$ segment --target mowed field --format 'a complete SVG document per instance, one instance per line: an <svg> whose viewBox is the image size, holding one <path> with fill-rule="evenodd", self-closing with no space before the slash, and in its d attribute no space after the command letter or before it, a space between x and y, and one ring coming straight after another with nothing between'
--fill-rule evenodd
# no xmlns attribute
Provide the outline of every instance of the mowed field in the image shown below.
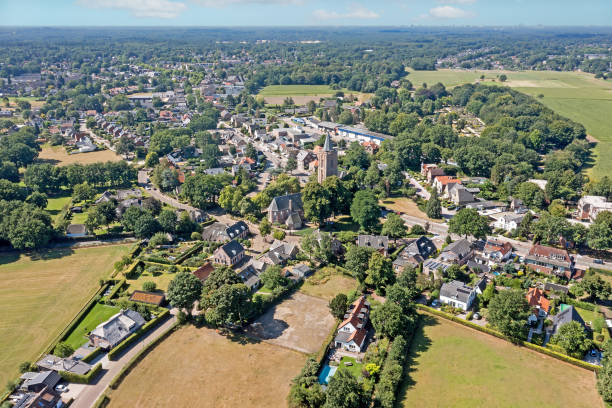
<svg viewBox="0 0 612 408"><path fill-rule="evenodd" d="M299 373L307 358L305 354L248 338L239 337L233 340L218 334L211 329L186 326L171 335L146 356L110 396L110 407L204 407L231 408L287 407L286 399L292 378Z"/></svg>
<svg viewBox="0 0 612 408"><path fill-rule="evenodd" d="M271 85L262 89L256 96L263 97L266 103L275 105L282 104L287 97L291 97L296 105L302 105L312 101L318 102L320 98L325 98L333 96L336 92L341 91L347 95L352 94L356 95L361 100L368 97L368 94L362 94L357 92L353 92L347 89L334 90L329 85Z"/></svg>
<svg viewBox="0 0 612 408"><path fill-rule="evenodd" d="M612 153L612 133L610 129L610 119L612 115L612 82L594 78L592 74L577 72L532 71L478 71L448 70L434 71L411 71L408 77L416 87L425 82L431 85L437 82L441 82L450 87L478 80L481 75L485 75L485 83L503 84L535 97L542 95L538 100L561 115L583 124L589 134L599 141L594 150L595 165L587 170L587 174L595 178L612 175L612 160L608 160ZM509 79L504 83L491 81L503 72Z"/></svg>
<svg viewBox="0 0 612 408"><path fill-rule="evenodd" d="M410 368L400 389L399 400L403 407L510 407L550 407L597 408L604 406L597 392L595 375L591 372L529 350L515 346L508 342L440 318L424 315L424 327L418 331L411 349Z"/></svg>
<svg viewBox="0 0 612 408"><path fill-rule="evenodd" d="M328 301L330 300L340 293L348 294L350 292L356 289L358 285L357 281L353 278L345 275L331 267L327 267L319 270L305 280L299 291L310 296L317 297Z"/></svg>
<svg viewBox="0 0 612 408"><path fill-rule="evenodd" d="M61 166L65 166L76 163L85 164L89 164L99 162L104 162L111 161L116 162L122 160L121 157L110 150L102 150L86 153L68 154L63 146L54 146L44 145L39 155L39 160L47 161Z"/></svg>
<svg viewBox="0 0 612 408"><path fill-rule="evenodd" d="M17 374L18 365L24 361L33 361L65 327L80 310L99 287L99 279L108 276L112 269L114 263L129 251L132 245L113 245L93 248L73 249L58 249L34 252L29 255L14 253L1 253L0 258L0 308L2 317L0 321L0 384L4 384Z"/></svg>

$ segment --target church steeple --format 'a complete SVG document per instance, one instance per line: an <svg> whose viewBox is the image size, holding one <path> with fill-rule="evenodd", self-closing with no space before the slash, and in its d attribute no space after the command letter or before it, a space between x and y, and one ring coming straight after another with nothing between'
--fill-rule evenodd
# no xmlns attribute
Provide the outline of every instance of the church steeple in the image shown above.
<svg viewBox="0 0 612 408"><path fill-rule="evenodd" d="M329 152L332 151L331 142L330 137L328 132L326 135L325 143L324 141L323 151Z"/></svg>
<svg viewBox="0 0 612 408"><path fill-rule="evenodd" d="M319 151L318 156L318 182L321 183L328 177L337 175L337 171L338 161L337 151L332 147L331 139L329 133L326 136L323 148Z"/></svg>

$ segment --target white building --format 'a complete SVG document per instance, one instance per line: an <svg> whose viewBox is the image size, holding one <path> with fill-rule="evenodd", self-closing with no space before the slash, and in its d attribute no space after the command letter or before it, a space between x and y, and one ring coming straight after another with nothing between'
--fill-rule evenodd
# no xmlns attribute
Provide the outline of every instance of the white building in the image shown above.
<svg viewBox="0 0 612 408"><path fill-rule="evenodd" d="M577 205L578 213L578 220L585 220L594 221L597 216L600 212L607 211L612 211L612 202L608 202L605 197L601 196L584 196L579 200Z"/></svg>
<svg viewBox="0 0 612 408"><path fill-rule="evenodd" d="M461 309L465 311L470 308L477 294L476 289L466 285L462 282L456 280L443 284L440 290L440 301L445 304Z"/></svg>

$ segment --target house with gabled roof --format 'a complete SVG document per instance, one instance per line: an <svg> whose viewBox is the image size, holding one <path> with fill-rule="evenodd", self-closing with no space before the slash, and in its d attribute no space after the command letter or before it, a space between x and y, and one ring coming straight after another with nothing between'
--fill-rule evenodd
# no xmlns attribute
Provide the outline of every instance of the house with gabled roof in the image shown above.
<svg viewBox="0 0 612 408"><path fill-rule="evenodd" d="M299 218L299 227L301 227L301 222L304 218L303 204L302 202L301 193L295 193L282 196L274 197L268 208L268 220L272 223L286 223L289 218L293 227L296 225ZM298 229L297 227L292 229Z"/></svg>
<svg viewBox="0 0 612 408"><path fill-rule="evenodd" d="M233 266L237 264L244 258L245 252L243 247L238 241L232 240L216 249L213 255L213 263L220 264L228 266Z"/></svg>
<svg viewBox="0 0 612 408"><path fill-rule="evenodd" d="M369 320L370 305L364 294L351 304L351 305L344 316L344 320L339 326L337 330L337 334L334 340L335 347L344 349L348 351L357 352L361 352L364 348L368 330L366 326Z"/></svg>
<svg viewBox="0 0 612 408"><path fill-rule="evenodd" d="M551 327L551 331L553 335L557 333L560 328L564 325L573 321L577 322L583 327L585 331L587 330L586 325L584 321L580 315L573 306L569 305L566 308L555 315L551 317L553 323Z"/></svg>
<svg viewBox="0 0 612 408"><path fill-rule="evenodd" d="M511 257L513 248L509 242L503 242L493 239L489 239L486 243L483 252L483 256L488 259L494 262L500 262L508 260Z"/></svg>
<svg viewBox="0 0 612 408"><path fill-rule="evenodd" d="M474 253L473 245L466 239L460 239L454 242L453 242L443 249L440 256L440 260L446 262L454 263L459 265L463 265L470 259L471 259Z"/></svg>
<svg viewBox="0 0 612 408"><path fill-rule="evenodd" d="M138 312L129 309L121 311L113 316L108 320L98 325L89 335L90 346L99 347L105 349L111 349L137 330L145 324L145 320Z"/></svg>
<svg viewBox="0 0 612 408"><path fill-rule="evenodd" d="M440 301L451 306L467 311L471 306L477 294L476 288L471 287L460 281L455 280L448 283L443 284L440 290Z"/></svg>
<svg viewBox="0 0 612 408"><path fill-rule="evenodd" d="M565 275L571 280L574 269L574 264L567 250L555 248L543 245L535 244L530 250L524 261L526 265L537 272L550 274Z"/></svg>
<svg viewBox="0 0 612 408"><path fill-rule="evenodd" d="M365 247L372 248L377 251L381 252L382 254L386 256L388 252L388 240L389 242L388 236L368 235L359 235L357 239L357 246L361 247Z"/></svg>
<svg viewBox="0 0 612 408"><path fill-rule="evenodd" d="M550 310L550 302L545 296L543 291L538 288L533 287L529 289L526 295L526 299L533 312L532 318L530 315L530 320L536 320L540 317L545 318Z"/></svg>

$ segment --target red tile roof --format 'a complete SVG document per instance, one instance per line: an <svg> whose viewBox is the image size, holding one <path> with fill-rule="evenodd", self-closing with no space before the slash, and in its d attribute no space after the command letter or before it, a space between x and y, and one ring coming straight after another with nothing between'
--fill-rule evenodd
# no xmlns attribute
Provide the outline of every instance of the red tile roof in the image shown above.
<svg viewBox="0 0 612 408"><path fill-rule="evenodd" d="M211 262L207 262L204 264L199 268L195 271L192 272L199 280L203 282L207 279L214 269L214 268Z"/></svg>
<svg viewBox="0 0 612 408"><path fill-rule="evenodd" d="M365 308L369 310L369 308L366 304L366 300L365 296L362 296L356 300L352 305L351 310L348 316L340 325L337 329L340 329L350 323L351 323L354 328L358 330L358 325L367 322L367 312L366 315L366 319L362 320L359 316L361 309Z"/></svg>
<svg viewBox="0 0 612 408"><path fill-rule="evenodd" d="M529 250L529 255L554 259L567 262L571 262L570 256L566 250L536 244Z"/></svg>
<svg viewBox="0 0 612 408"><path fill-rule="evenodd" d="M461 183L461 180L457 179L452 176L439 176L435 178L437 179L440 184L444 185L456 183Z"/></svg>
<svg viewBox="0 0 612 408"><path fill-rule="evenodd" d="M506 254L512 250L512 247L510 243L493 240L488 240L485 246L485 250L490 252L494 251L498 251L505 255Z"/></svg>
<svg viewBox="0 0 612 408"><path fill-rule="evenodd" d="M548 313L550 306L550 301L545 297L543 292L538 288L530 288L527 293L526 298L530 306L535 307L537 306L544 310Z"/></svg>
<svg viewBox="0 0 612 408"><path fill-rule="evenodd" d="M147 292L137 290L130 296L129 300L132 301L150 304L156 305L160 305L164 302L165 298L163 294Z"/></svg>

